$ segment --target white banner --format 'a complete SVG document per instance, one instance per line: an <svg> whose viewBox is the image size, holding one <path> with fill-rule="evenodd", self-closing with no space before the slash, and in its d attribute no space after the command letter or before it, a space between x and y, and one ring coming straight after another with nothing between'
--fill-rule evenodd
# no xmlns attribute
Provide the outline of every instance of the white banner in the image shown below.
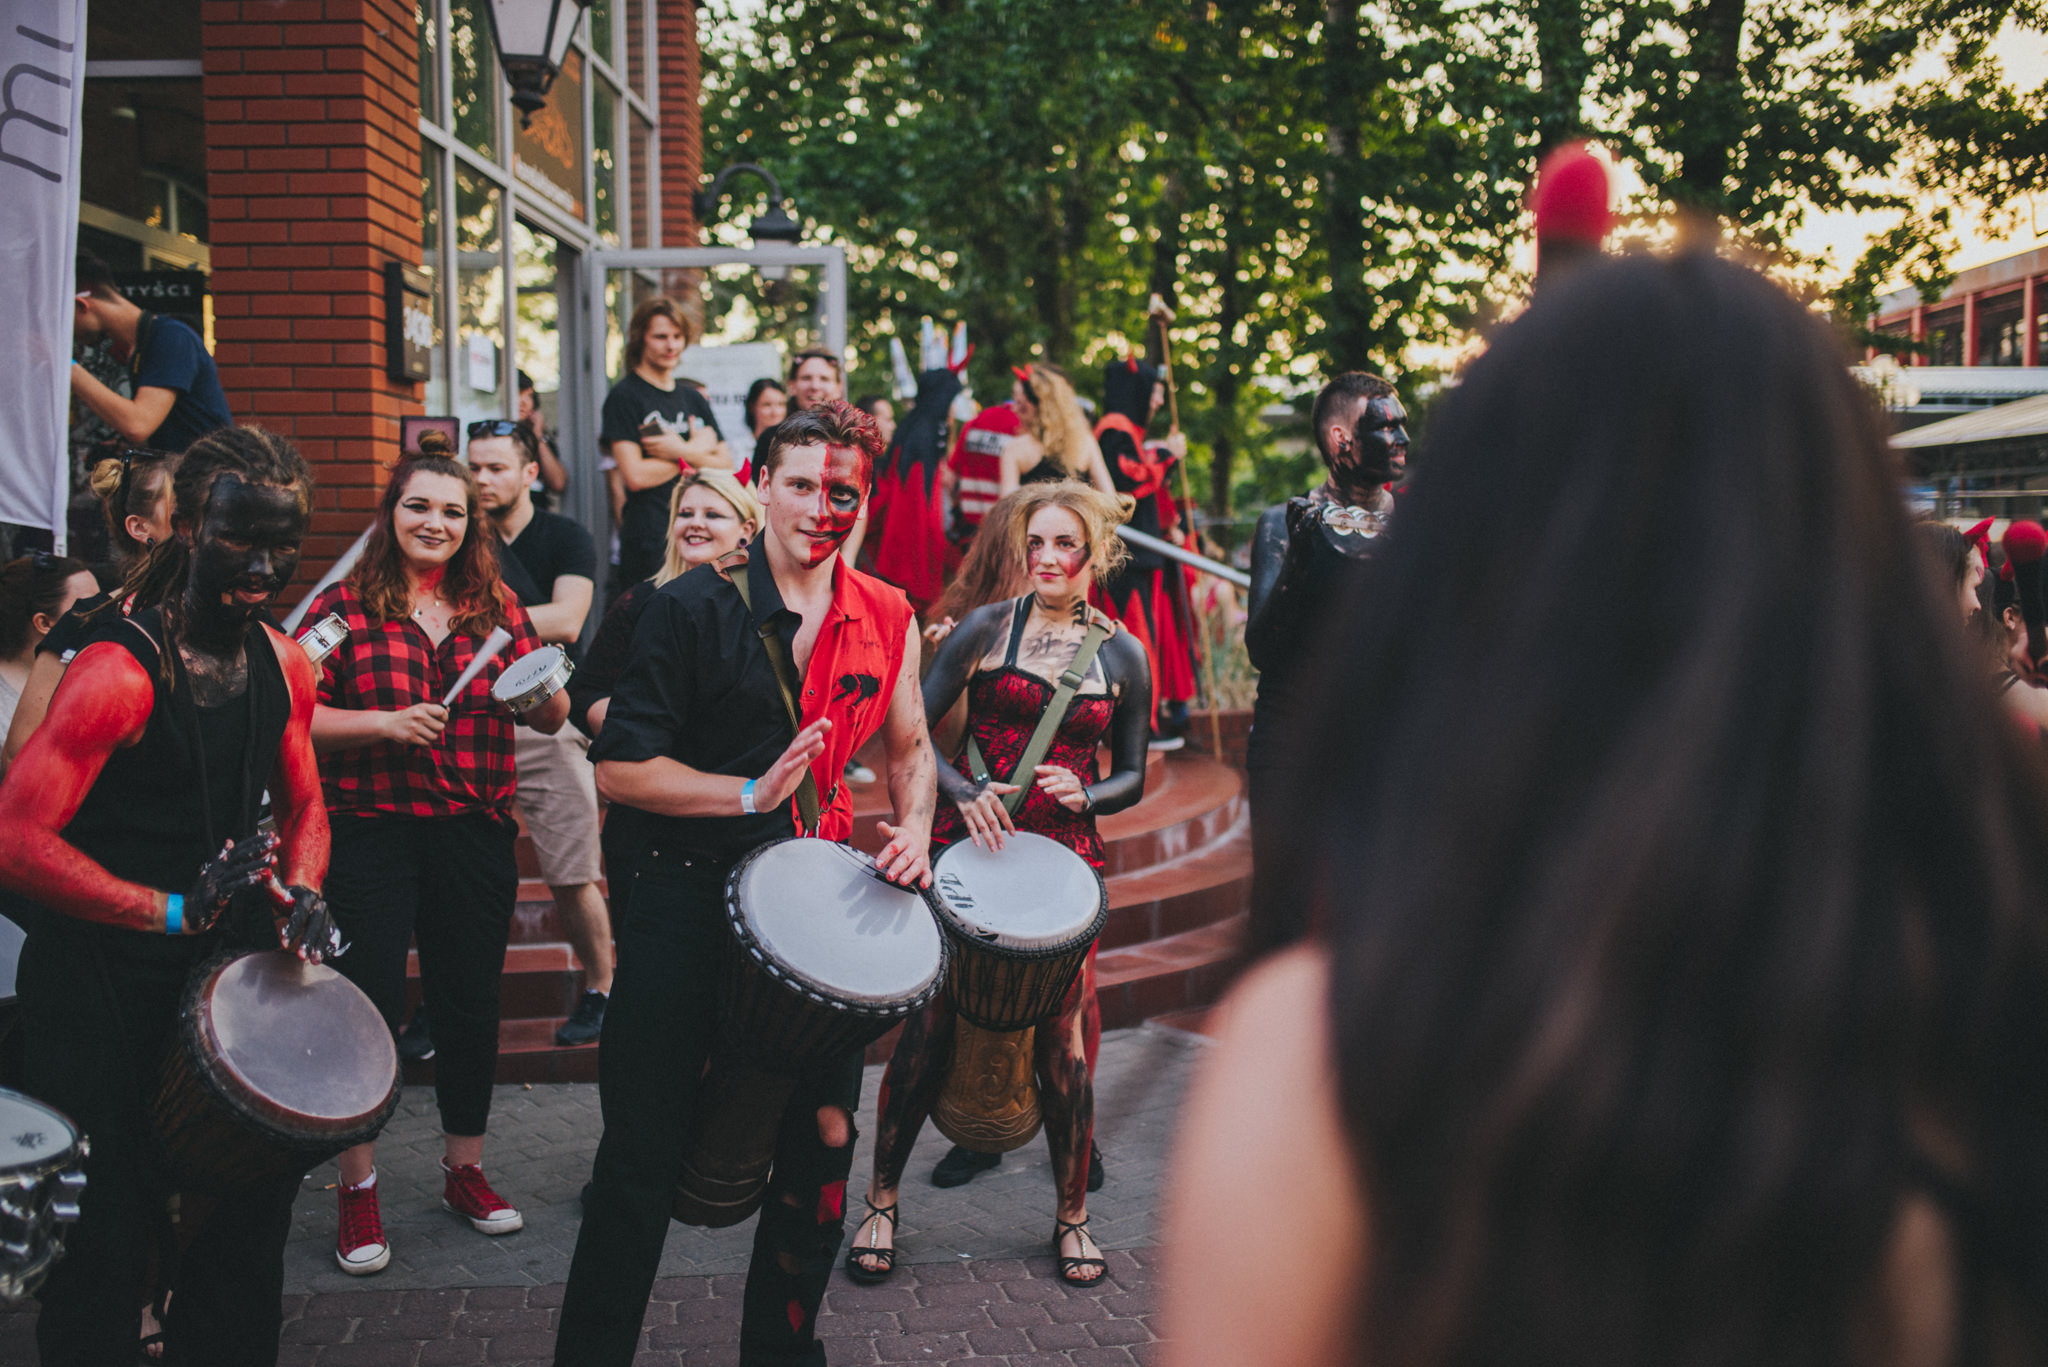
<svg viewBox="0 0 2048 1367"><path fill-rule="evenodd" d="M65 548L65 510L69 494L68 415L82 126L86 0L9 0L0 7L0 323L0 520L51 529L60 552Z"/></svg>

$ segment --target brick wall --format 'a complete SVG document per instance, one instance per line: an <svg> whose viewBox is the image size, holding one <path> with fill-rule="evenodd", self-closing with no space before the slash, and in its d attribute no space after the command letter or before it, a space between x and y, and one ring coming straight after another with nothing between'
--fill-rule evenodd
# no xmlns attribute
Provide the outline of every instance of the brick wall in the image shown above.
<svg viewBox="0 0 2048 1367"><path fill-rule="evenodd" d="M662 235L661 246L684 247L700 245L700 236L691 198L703 180L699 28L700 18L698 0L666 0L657 7Z"/></svg>
<svg viewBox="0 0 2048 1367"><path fill-rule="evenodd" d="M391 260L420 264L417 42L411 0L203 0L202 16L216 353L221 379L236 418L291 436L315 466L320 488L299 584L308 586L369 522L387 464L398 450L399 417L422 411L418 386L385 377L383 265Z"/></svg>

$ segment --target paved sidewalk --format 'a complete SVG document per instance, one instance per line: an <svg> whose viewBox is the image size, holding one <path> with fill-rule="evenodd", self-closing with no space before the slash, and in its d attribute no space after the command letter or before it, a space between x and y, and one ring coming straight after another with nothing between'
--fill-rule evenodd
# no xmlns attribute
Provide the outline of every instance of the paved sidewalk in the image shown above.
<svg viewBox="0 0 2048 1367"><path fill-rule="evenodd" d="M1001 1168L951 1192L930 1187L929 1172L948 1144L927 1126L905 1179L898 1273L883 1287L859 1287L837 1273L819 1324L831 1364L974 1361L1112 1367L1155 1362L1151 1265L1158 1191L1175 1114L1204 1039L1150 1024L1105 1035L1096 1078L1097 1130L1110 1180L1091 1200L1092 1231L1110 1253L1110 1275L1101 1286L1080 1291L1057 1280L1050 1252L1053 1206L1049 1164L1042 1141L1006 1156ZM363 1280L340 1273L330 1254L336 1221L331 1163L308 1177L286 1255L287 1322L283 1362L331 1367L546 1362L580 1215L579 1198L599 1136L597 1088L586 1083L498 1087L484 1163L494 1185L526 1214L525 1230L497 1240L479 1235L439 1208L439 1137L430 1088L410 1089L379 1147L382 1210L395 1255L386 1272ZM752 1222L720 1232L671 1225L640 1363L734 1364L740 1289L752 1239ZM31 1310L0 1314L0 1365L34 1362ZM872 1107L881 1070L867 1076L849 1207L857 1213L871 1160Z"/></svg>

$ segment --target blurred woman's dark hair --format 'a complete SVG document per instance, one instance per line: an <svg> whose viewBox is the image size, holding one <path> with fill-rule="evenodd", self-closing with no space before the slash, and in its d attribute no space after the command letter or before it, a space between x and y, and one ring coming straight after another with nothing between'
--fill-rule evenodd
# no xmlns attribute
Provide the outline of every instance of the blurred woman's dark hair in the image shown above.
<svg viewBox="0 0 2048 1367"><path fill-rule="evenodd" d="M65 599L68 581L76 575L90 570L83 561L36 551L0 565L0 658L13 659L21 655L33 639L40 639L32 623L37 615L47 616L53 624Z"/></svg>
<svg viewBox="0 0 2048 1367"><path fill-rule="evenodd" d="M1327 689L1286 810L1331 941L1331 1015L1345 1119L1369 1197L1369 1262L1356 1361L1426 1367L1890 1363L1883 1324L1904 1285L1888 1276L1905 1202L1934 1197L1954 1252L1928 1274L1954 1281L1959 1360L2041 1361L2048 1348L2048 797L2036 748L2013 745L1951 604L1917 554L1884 428L1826 327L1755 273L1704 255L1589 266L1504 329L1435 412L1425 462L1365 586L1326 639Z"/></svg>
<svg viewBox="0 0 2048 1367"><path fill-rule="evenodd" d="M787 390L780 380L770 377L761 377L752 382L747 390L744 401L744 416L749 432L754 430L757 405L762 396L770 391L787 395Z"/></svg>

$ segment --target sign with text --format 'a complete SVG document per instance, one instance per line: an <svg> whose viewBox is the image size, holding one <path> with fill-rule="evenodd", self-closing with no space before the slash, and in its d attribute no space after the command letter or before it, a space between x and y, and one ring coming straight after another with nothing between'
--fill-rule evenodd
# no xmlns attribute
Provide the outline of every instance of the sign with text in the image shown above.
<svg viewBox="0 0 2048 1367"><path fill-rule="evenodd" d="M522 185L563 212L579 220L585 219L583 85L582 58L572 50L565 60L542 109L534 113L530 126L515 125L513 143L513 170Z"/></svg>
<svg viewBox="0 0 2048 1367"><path fill-rule="evenodd" d="M424 271L396 261L386 263L386 325L387 375L394 380L417 382L430 379L435 332L430 276Z"/></svg>
<svg viewBox="0 0 2048 1367"><path fill-rule="evenodd" d="M684 351L674 374L702 384L716 420L737 461L742 463L750 457L754 442L745 422L745 396L752 383L759 378L779 379L783 372L782 348L772 341L721 346L692 346Z"/></svg>
<svg viewBox="0 0 2048 1367"><path fill-rule="evenodd" d="M70 468L68 445L75 249L77 240L84 73L85 0L7 0L0 32L0 214L0 331L0 520L51 530L57 551L65 550Z"/></svg>

